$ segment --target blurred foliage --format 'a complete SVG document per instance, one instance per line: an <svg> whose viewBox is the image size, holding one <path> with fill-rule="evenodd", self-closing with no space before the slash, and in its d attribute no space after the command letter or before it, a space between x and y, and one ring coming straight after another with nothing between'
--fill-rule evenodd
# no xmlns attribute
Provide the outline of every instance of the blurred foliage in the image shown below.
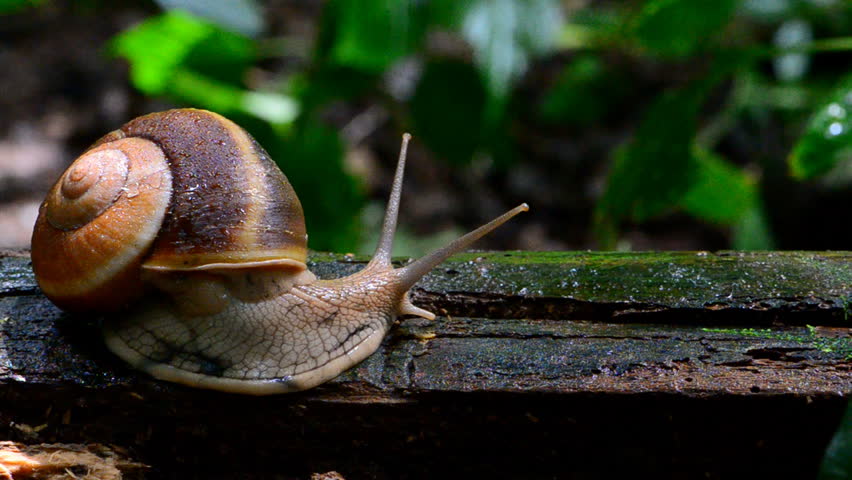
<svg viewBox="0 0 852 480"><path fill-rule="evenodd" d="M592 53L582 53L577 55L559 74L554 84L546 93L538 108L538 113L542 121L550 125L568 125L580 127L593 125L603 120L608 113L627 97L629 90L628 84L621 73L607 65L599 55Z"/></svg>
<svg viewBox="0 0 852 480"><path fill-rule="evenodd" d="M43 4L48 0L0 0L0 14L14 13L20 11L29 7L37 6Z"/></svg>
<svg viewBox="0 0 852 480"><path fill-rule="evenodd" d="M849 402L835 434L828 446L825 453L818 477L819 480L848 480L852 474L852 402Z"/></svg>
<svg viewBox="0 0 852 480"><path fill-rule="evenodd" d="M338 247L344 251L353 251L350 247L358 244L360 227L359 216L363 200L363 193L357 180L345 171L343 165L344 147L338 133L328 126L314 120L300 121L286 141L278 143L278 149L273 138L258 137L268 145L272 145L269 152L277 161L300 197L308 224L309 245L314 249Z"/></svg>
<svg viewBox="0 0 852 480"><path fill-rule="evenodd" d="M193 103L201 101L201 106L221 111L233 111L239 107L242 90L239 86L246 71L255 61L254 44L247 38L221 29L198 18L178 10L148 20L130 31L116 37L112 45L112 52L126 58L130 63L131 78L137 88L149 95L172 95L178 97L189 96ZM196 86L193 82L203 82L207 88Z"/></svg>
<svg viewBox="0 0 852 480"><path fill-rule="evenodd" d="M396 61L413 51L420 39L422 33L421 26L413 23L416 19L415 4L397 0L337 0L330 2L326 13L331 19L334 36L331 46L331 59L335 64L371 72L382 72L388 68Z"/></svg>
<svg viewBox="0 0 852 480"><path fill-rule="evenodd" d="M636 44L648 50L648 53L671 57L685 57L706 49L708 41L712 43L712 37L720 35L724 27L729 21L738 3L737 0L648 0L636 13L634 18L628 22L628 33Z"/></svg>
<svg viewBox="0 0 852 480"><path fill-rule="evenodd" d="M711 151L695 146L690 157L694 163L696 180L680 199L680 206L689 213L716 223L733 225L742 220L751 212L759 208L757 204L758 195L755 179L720 156Z"/></svg>
<svg viewBox="0 0 852 480"><path fill-rule="evenodd" d="M852 47L852 3L841 0L646 0L639 2L560 2L556 0L433 0L426 2L387 0L331 0L325 4L315 40L270 36L261 6L254 0L155 0L163 12L115 36L108 51L129 61L132 83L145 94L221 112L243 123L282 165L304 203L312 249L348 251L361 250L360 226L366 201L359 179L346 168L345 157L366 135L355 128L330 128L329 110L338 105L378 105L382 119L410 131L440 159L466 169L474 158L490 159L493 168L504 168L520 161L517 124L521 119L534 128L561 129L571 139L634 115L640 121L631 135L611 148L609 171L593 216L595 239L600 248L614 248L625 223L641 223L678 211L730 231L732 247L747 249L772 248L775 242L767 220L762 168L771 168L757 159L732 158L722 142L740 123L780 114L793 137L788 159L789 176L799 181L824 180L852 162L852 73L847 65ZM559 67L533 96L523 83L530 65L539 60ZM647 68L671 73L661 84L644 83L637 77ZM33 0L2 0L0 11L11 11L40 3ZM289 67L270 75L260 65L283 58ZM815 58L845 58L830 68L813 69ZM349 112L351 124L362 115Z"/></svg>
<svg viewBox="0 0 852 480"><path fill-rule="evenodd" d="M183 10L234 31L250 37L256 37L260 35L265 27L257 3L253 0L219 0L206 2L197 0L155 0L158 5L164 9L172 11L177 10Z"/></svg>
<svg viewBox="0 0 852 480"><path fill-rule="evenodd" d="M526 69L532 56L550 51L556 42L557 35L562 25L562 14L557 2L549 0L478 0L467 3L462 18L461 32L473 48L475 61L482 72L487 86L494 96L500 98L507 95L512 84Z"/></svg>
<svg viewBox="0 0 852 480"><path fill-rule="evenodd" d="M429 145L435 154L453 163L463 164L468 162L481 144L480 131L482 127L488 95L475 69L469 64L457 61L445 61L438 60L427 64L410 103L410 113L413 126L418 138ZM448 103L455 106L450 114L446 109ZM436 103L435 98L441 98L442 102Z"/></svg>
<svg viewBox="0 0 852 480"><path fill-rule="evenodd" d="M804 133L794 148L790 160L792 172L795 177L802 179L807 179L824 173L844 158L852 158L852 73L845 76L838 86L823 99L825 103L816 110Z"/></svg>
<svg viewBox="0 0 852 480"><path fill-rule="evenodd" d="M601 221L628 216L639 223L674 207L696 180L696 163L693 159L691 140L695 134L698 111L707 87L695 85L691 88L668 92L650 106L633 139L616 152L606 192L598 206L598 216Z"/></svg>

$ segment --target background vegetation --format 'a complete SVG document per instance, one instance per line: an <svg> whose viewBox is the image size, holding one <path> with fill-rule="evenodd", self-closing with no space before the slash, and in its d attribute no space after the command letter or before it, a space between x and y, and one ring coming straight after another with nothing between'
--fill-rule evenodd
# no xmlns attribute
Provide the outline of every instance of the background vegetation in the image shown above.
<svg viewBox="0 0 852 480"><path fill-rule="evenodd" d="M400 132L412 131L420 155L442 162L436 182L449 184L445 204L414 218L446 227L437 217L449 209L457 223L477 223L523 200L534 207L523 224L527 233L497 240L500 247L547 248L739 248L848 248L850 237L846 227L852 180L852 4L839 0L648 0L641 2L600 2L540 0L435 0L424 2L389 0L337 0L309 5L310 27L300 29L281 23L289 2L159 0L142 6L142 12L104 41L99 55L113 65L125 60L130 83L145 97L163 105L186 105L216 110L248 128L279 162L304 202L313 249L366 252L373 247L368 225L377 223L388 178L363 169L379 153L383 171L389 170ZM0 5L8 20L63 14L94 20L122 6L99 1L4 0ZM417 253L434 241L421 245L404 231L400 253ZM417 188L404 196L406 203L434 204L441 194L417 196Z"/></svg>

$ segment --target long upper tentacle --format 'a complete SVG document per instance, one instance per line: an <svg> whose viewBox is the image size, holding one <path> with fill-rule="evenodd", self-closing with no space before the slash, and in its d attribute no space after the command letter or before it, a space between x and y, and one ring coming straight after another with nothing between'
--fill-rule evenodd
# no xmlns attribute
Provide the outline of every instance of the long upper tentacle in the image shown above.
<svg viewBox="0 0 852 480"><path fill-rule="evenodd" d="M391 257L395 232L397 223L406 158L408 145L411 135L406 132L403 136L401 148L391 192L386 211L379 241L373 257L366 268L382 267L389 268L391 264Z"/></svg>
<svg viewBox="0 0 852 480"><path fill-rule="evenodd" d="M411 138L410 134L404 133L393 184L378 244L374 255L361 275L377 274L382 275L392 272L395 286L402 299L397 309L399 314L411 314L434 319L433 314L411 304L406 292L429 271L452 255L463 250L519 213L527 211L529 206L525 203L520 205L487 223L407 266L396 270L392 270L391 257L394 236L397 224L408 144Z"/></svg>
<svg viewBox="0 0 852 480"><path fill-rule="evenodd" d="M454 254L462 251L479 239L492 231L519 213L528 211L528 205L524 203L509 211L478 228L453 241L447 245L421 258L405 267L398 270L399 286L403 291L407 291L421 278L436 266Z"/></svg>

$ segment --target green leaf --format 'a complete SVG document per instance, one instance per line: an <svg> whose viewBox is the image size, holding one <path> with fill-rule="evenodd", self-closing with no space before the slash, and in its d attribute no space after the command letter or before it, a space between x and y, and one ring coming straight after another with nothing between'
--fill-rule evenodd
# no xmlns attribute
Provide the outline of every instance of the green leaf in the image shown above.
<svg viewBox="0 0 852 480"><path fill-rule="evenodd" d="M129 61L131 78L134 85L143 92L149 95L159 95L164 93L171 78L197 43L210 34L211 29L209 25L181 12L171 12L147 20L141 24L118 35L111 43L111 51Z"/></svg>
<svg viewBox="0 0 852 480"><path fill-rule="evenodd" d="M487 99L487 93L479 75L470 64L451 61L437 61L427 65L415 91L410 106L415 135L421 140L438 156L452 163L461 164L468 164L481 141L482 122Z"/></svg>
<svg viewBox="0 0 852 480"><path fill-rule="evenodd" d="M709 37L719 32L729 21L738 3L736 0L648 0L634 19L630 27L629 32L639 44L652 52L663 56L678 57L685 57L702 48Z"/></svg>
<svg viewBox="0 0 852 480"><path fill-rule="evenodd" d="M245 91L227 84L215 81L208 77L187 69L178 68L171 77L168 88L164 93L184 103L222 113L229 113L240 109L243 102Z"/></svg>
<svg viewBox="0 0 852 480"><path fill-rule="evenodd" d="M847 402L847 406L844 414L840 420L836 431L825 452L818 476L818 480L848 480L852 469L852 402Z"/></svg>
<svg viewBox="0 0 852 480"><path fill-rule="evenodd" d="M462 23L462 33L473 47L476 64L485 75L489 89L494 96L501 97L506 95L513 81L525 71L532 55L544 53L555 46L563 21L561 9L555 0L478 0L470 3Z"/></svg>
<svg viewBox="0 0 852 480"><path fill-rule="evenodd" d="M4 14L15 13L26 8L31 7L35 7L45 3L46 0L0 0L0 14Z"/></svg>
<svg viewBox="0 0 852 480"><path fill-rule="evenodd" d="M197 72L219 82L237 86L243 87L246 72L254 63L256 59L256 47L253 41L244 36L223 30L211 24L208 34L198 40L192 47L185 58L182 67Z"/></svg>
<svg viewBox="0 0 852 480"><path fill-rule="evenodd" d="M331 58L337 65L372 71L382 71L395 61L411 52L423 33L423 28L415 10L416 3L407 1L393 0L337 0L327 6L333 13L333 26L335 33L331 50Z"/></svg>
<svg viewBox="0 0 852 480"><path fill-rule="evenodd" d="M427 4L427 9L428 21L430 25L444 28L452 30L457 30L461 27L469 2L465 2L456 0L430 0Z"/></svg>
<svg viewBox="0 0 852 480"><path fill-rule="evenodd" d="M693 152L698 112L711 88L737 68L748 58L735 53L731 55L719 55L706 75L686 87L661 94L648 109L632 140L614 152L614 158L603 197L599 200L594 217L597 241L607 249L615 245L618 225L621 220L629 218L638 223L680 206L683 198L700 181L700 167Z"/></svg>
<svg viewBox="0 0 852 480"><path fill-rule="evenodd" d="M251 37L255 37L262 33L264 26L259 7L254 0L207 0L203 1L193 0L155 0L158 5L167 10L183 10L199 17L203 18L228 30Z"/></svg>
<svg viewBox="0 0 852 480"><path fill-rule="evenodd" d="M843 159L852 158L852 75L847 75L833 91L827 95L822 106L818 108L809 122L804 133L795 146L789 158L790 167L793 177L800 179L809 179L826 172Z"/></svg>
<svg viewBox="0 0 852 480"><path fill-rule="evenodd" d="M614 8L597 8L593 6L587 6L572 12L568 22L560 32L557 44L560 49L606 49L616 45L623 35L624 23L622 12Z"/></svg>
<svg viewBox="0 0 852 480"><path fill-rule="evenodd" d="M111 43L111 52L127 59L130 63L132 81L137 88L150 95L159 95L167 92L173 75L180 70L190 70L224 83L240 84L245 71L255 61L255 51L253 43L245 37L226 31L183 12L173 11L150 19L137 26L118 35Z"/></svg>
<svg viewBox="0 0 852 480"><path fill-rule="evenodd" d="M367 94L374 89L380 78L378 74L350 68L331 65L323 65L305 75L294 75L292 81L294 94L299 97L306 111L313 111L334 100L347 100Z"/></svg>
<svg viewBox="0 0 852 480"><path fill-rule="evenodd" d="M697 179L697 166L693 159L691 149L696 127L696 118L699 106L704 97L704 89L691 88L664 94L650 107L633 140L624 147L616 150L613 166L609 175L607 189L598 207L607 216L618 218L629 217L635 221L640 222L671 209L679 204L684 194L690 189Z"/></svg>
<svg viewBox="0 0 852 480"><path fill-rule="evenodd" d="M762 203L758 201L751 208L746 211L744 216L734 226L732 247L737 250L749 251L762 250L774 250L776 246Z"/></svg>
<svg viewBox="0 0 852 480"><path fill-rule="evenodd" d="M774 248L774 241L760 199L756 179L742 170L729 163L723 158L710 151L696 146L693 150L694 158L697 168L696 182L681 200L681 207L687 212L706 221L733 227L733 248L740 250L770 250Z"/></svg>
<svg viewBox="0 0 852 480"><path fill-rule="evenodd" d="M696 181L683 197L680 204L683 209L696 217L715 223L726 225L734 225L743 220L758 205L758 193L755 179L742 170L730 164L723 158L710 151L695 146L693 149L694 161L697 167Z"/></svg>
<svg viewBox="0 0 852 480"><path fill-rule="evenodd" d="M626 84L620 76L608 70L605 64L597 54L580 54L568 64L560 74L555 83L546 93L539 107L539 113L545 122L581 126L589 125L598 121L609 111L611 107L622 99L627 91Z"/></svg>
<svg viewBox="0 0 852 480"><path fill-rule="evenodd" d="M224 30L181 11L173 11L148 20L140 25L117 36L111 43L111 52L129 60L131 79L136 87L148 95L166 95L186 103L224 113L245 109L247 93L242 84L246 70L253 64L256 56L253 42L245 37Z"/></svg>

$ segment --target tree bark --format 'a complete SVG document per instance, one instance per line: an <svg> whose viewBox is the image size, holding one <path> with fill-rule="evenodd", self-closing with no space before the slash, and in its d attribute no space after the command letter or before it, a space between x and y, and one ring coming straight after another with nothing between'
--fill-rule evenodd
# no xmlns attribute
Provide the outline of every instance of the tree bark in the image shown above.
<svg viewBox="0 0 852 480"><path fill-rule="evenodd" d="M217 468L263 477L270 470L305 477L311 472L336 470L351 478L434 478L435 473L552 478L555 470L574 471L606 459L587 442L601 442L617 454L634 456L636 471L659 473L678 466L689 472L723 475L731 457L748 458L763 470L811 478L852 389L852 252L683 253L473 253L456 256L428 275L412 292L413 303L439 314L438 320L403 319L371 358L334 380L309 392L268 398L250 398L169 385L130 370L102 347L97 316L75 317L62 313L39 293L25 253L5 253L0 256L0 428L12 440L73 443L90 442L111 443L133 449L161 475L185 478L188 472L219 471L201 459L207 452L224 450L242 455ZM365 259L315 253L310 269L322 277L343 276L363 267ZM440 453L443 465L417 474L410 468ZM499 453L500 439L520 443L511 457ZM366 450L394 453L363 462ZM565 452L574 452L571 468L559 463ZM290 463L278 465L284 451Z"/></svg>

